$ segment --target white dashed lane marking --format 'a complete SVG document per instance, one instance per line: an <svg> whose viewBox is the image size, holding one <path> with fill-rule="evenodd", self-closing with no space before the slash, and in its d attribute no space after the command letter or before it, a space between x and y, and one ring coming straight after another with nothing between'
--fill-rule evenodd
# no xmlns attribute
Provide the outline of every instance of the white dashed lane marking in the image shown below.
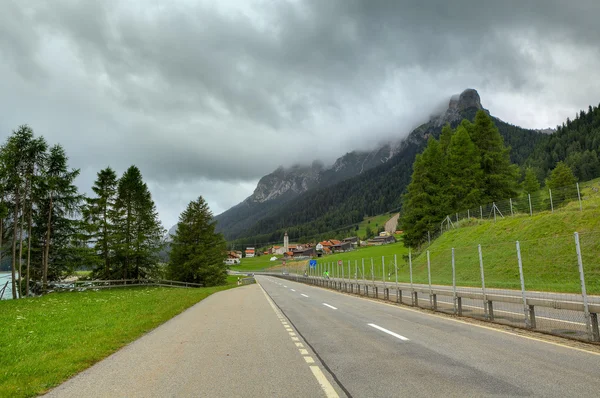
<svg viewBox="0 0 600 398"><path fill-rule="evenodd" d="M409 339L403 336L391 331L372 323L369 323L368 325L383 332L395 337L403 341L408 341Z"/></svg>
<svg viewBox="0 0 600 398"><path fill-rule="evenodd" d="M306 297L308 298L309 296L305 294L301 294L301 296Z"/></svg>
<svg viewBox="0 0 600 398"><path fill-rule="evenodd" d="M323 303L323 305L328 307L334 310L337 310L337 308L333 306L326 303Z"/></svg>

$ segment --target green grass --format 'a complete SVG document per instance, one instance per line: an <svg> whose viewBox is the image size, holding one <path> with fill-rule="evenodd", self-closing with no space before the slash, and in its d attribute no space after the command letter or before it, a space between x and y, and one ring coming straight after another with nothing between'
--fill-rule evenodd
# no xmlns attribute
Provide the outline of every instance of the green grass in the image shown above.
<svg viewBox="0 0 600 398"><path fill-rule="evenodd" d="M225 286L193 289L151 287L106 289L106 290L50 294L43 297L18 300L5 300L0 302L0 397L26 397L35 396L44 392L95 363L213 293L236 286L237 277L229 276Z"/></svg>
<svg viewBox="0 0 600 398"><path fill-rule="evenodd" d="M242 258L240 265L230 267L231 270L243 272L248 272L264 270L271 267L275 264L281 264L281 261L275 261L271 262L270 259L273 255L262 255L258 257L246 258ZM277 258L282 258L282 256L278 255Z"/></svg>
<svg viewBox="0 0 600 398"><path fill-rule="evenodd" d="M573 232L579 232L582 256L585 271L587 292L593 294L600 294L600 194L600 185L597 180L583 184L584 206L581 212L577 200L553 212L534 213L533 217L523 215L490 221L471 220L456 229L446 232L429 246L432 280L434 284L452 284L451 251L455 247L456 280L458 285L481 286L481 280L477 245L481 243L484 265L486 286L491 287L520 289L518 262L516 251L516 240L520 241L525 287L529 290L581 293L575 242ZM413 274L415 282L424 283L428 282L426 251L413 259ZM401 280L408 280L408 262L403 262L401 270Z"/></svg>
<svg viewBox="0 0 600 398"><path fill-rule="evenodd" d="M365 238L367 225L369 226L374 233L378 233L377 232L379 228L385 226L385 224L391 217L392 219L393 214L385 214L366 218L357 226L359 227L357 231L352 232L353 235L361 238L361 239Z"/></svg>

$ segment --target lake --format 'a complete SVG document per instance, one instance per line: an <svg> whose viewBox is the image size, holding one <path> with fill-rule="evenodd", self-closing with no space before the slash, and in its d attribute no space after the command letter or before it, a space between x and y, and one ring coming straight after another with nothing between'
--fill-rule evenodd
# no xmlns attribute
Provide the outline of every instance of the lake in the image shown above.
<svg viewBox="0 0 600 398"><path fill-rule="evenodd" d="M3 289L6 282L9 282L7 286L3 296L2 299L12 299L12 291L11 276L11 272L1 271L0 272L0 292Z"/></svg>

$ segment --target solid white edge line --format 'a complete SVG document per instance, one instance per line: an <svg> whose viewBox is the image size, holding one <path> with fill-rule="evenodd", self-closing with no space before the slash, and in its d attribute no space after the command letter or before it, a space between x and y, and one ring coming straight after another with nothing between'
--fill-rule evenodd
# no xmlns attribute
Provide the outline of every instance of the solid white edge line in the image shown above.
<svg viewBox="0 0 600 398"><path fill-rule="evenodd" d="M403 336L391 331L372 323L369 323L368 325L383 332L393 336L403 341L409 341L409 339Z"/></svg>
<svg viewBox="0 0 600 398"><path fill-rule="evenodd" d="M309 367L317 381L325 393L327 398L339 398L339 396L331 384L327 379L319 367L314 365L309 366Z"/></svg>
<svg viewBox="0 0 600 398"><path fill-rule="evenodd" d="M302 294L300 295L308 298L309 296L305 294Z"/></svg>
<svg viewBox="0 0 600 398"><path fill-rule="evenodd" d="M323 305L335 310L337 310L337 308L333 306L326 303L322 303Z"/></svg>
<svg viewBox="0 0 600 398"><path fill-rule="evenodd" d="M295 292L295 289L289 289L293 292Z"/></svg>

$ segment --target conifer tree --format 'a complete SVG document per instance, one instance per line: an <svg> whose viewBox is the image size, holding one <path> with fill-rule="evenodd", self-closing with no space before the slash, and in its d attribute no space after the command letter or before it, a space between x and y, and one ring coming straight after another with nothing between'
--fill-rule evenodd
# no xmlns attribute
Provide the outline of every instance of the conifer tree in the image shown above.
<svg viewBox="0 0 600 398"><path fill-rule="evenodd" d="M175 234L171 246L169 269L169 276L176 280L203 284L208 287L225 283L227 271L224 263L225 257L226 243L222 235L215 232L215 224L212 220L213 216L201 195L197 200L189 203L186 209L181 213Z"/></svg>
<svg viewBox="0 0 600 398"><path fill-rule="evenodd" d="M452 135L447 157L448 161L447 171L450 183L448 196L453 198L451 202L454 211L459 211L478 206L481 202L482 193L481 188L483 181L483 173L480 163L480 154L470 137L468 132L463 125L459 125L455 133Z"/></svg>
<svg viewBox="0 0 600 398"><path fill-rule="evenodd" d="M427 235L427 232L437 230L439 222L448 214L451 208L451 198L448 197L449 187L446 170L446 164L441 145L437 140L430 138L427 147L422 154L417 155L413 168L412 180L408 187L408 191L404 198L402 225L405 232L403 240L406 246L415 246L421 243Z"/></svg>
<svg viewBox="0 0 600 398"><path fill-rule="evenodd" d="M476 115L474 124L470 126L466 124L467 129L471 135L471 139L479 150L481 159L481 167L484 177L484 182L482 186L482 201L487 202L496 201L516 196L518 170L517 166L511 164L509 154L509 149L504 146L503 139L498 130L489 116L485 111L479 110Z"/></svg>
<svg viewBox="0 0 600 398"><path fill-rule="evenodd" d="M115 247L121 275L123 279L144 277L157 263L160 250L162 246L161 239L164 231L158 219L158 214L147 186L143 181L140 170L136 166L132 166L125 171L117 185L117 196L115 202Z"/></svg>
<svg viewBox="0 0 600 398"><path fill-rule="evenodd" d="M528 167L525 172L525 177L523 183L523 194L527 195L529 194L533 194L539 191L540 187L540 184L533 169L530 167Z"/></svg>
<svg viewBox="0 0 600 398"><path fill-rule="evenodd" d="M96 197L86 199L87 204L84 215L88 223L88 232L92 241L94 241L95 250L100 259L101 267L94 270L96 276L108 279L111 277L111 261L114 254L115 236L114 225L116 213L115 212L115 205L117 189L117 176L113 169L109 167L98 172L96 180L92 189Z"/></svg>
<svg viewBox="0 0 600 398"><path fill-rule="evenodd" d="M547 187L552 190L553 202L555 206L563 203L570 199L577 198L577 191L576 184L577 180L573 173L572 169L564 162L559 162L552 171L546 182Z"/></svg>

